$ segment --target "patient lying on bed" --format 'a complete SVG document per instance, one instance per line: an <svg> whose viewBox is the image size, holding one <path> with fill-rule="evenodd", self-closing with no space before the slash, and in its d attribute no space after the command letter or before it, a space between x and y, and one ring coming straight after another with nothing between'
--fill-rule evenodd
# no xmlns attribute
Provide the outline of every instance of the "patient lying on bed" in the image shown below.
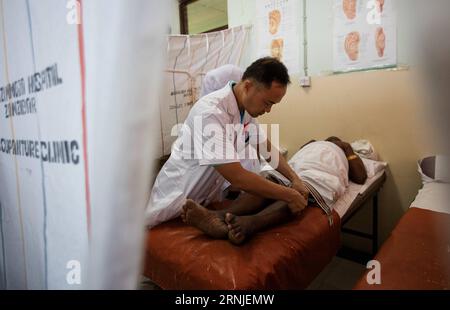
<svg viewBox="0 0 450 310"><path fill-rule="evenodd" d="M227 239L234 244L241 244L253 234L275 225L283 223L292 218L292 213L285 202L267 199L243 192L229 207L223 210L209 210L193 201L188 199L183 209L182 218L184 222L201 230L206 234L216 239ZM354 152L350 144L335 137L331 137L323 141L312 140L303 146L292 158L289 163L295 172L305 181L315 188L325 203L334 202L344 192L349 180L355 183L363 184L367 178L366 170L362 161ZM315 201L311 196L309 202ZM272 181L277 182L273 177Z"/></svg>

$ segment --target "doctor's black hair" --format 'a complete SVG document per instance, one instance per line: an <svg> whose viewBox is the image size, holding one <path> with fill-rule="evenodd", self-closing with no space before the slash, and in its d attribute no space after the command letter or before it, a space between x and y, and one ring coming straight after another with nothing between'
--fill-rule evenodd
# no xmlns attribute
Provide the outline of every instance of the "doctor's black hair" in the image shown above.
<svg viewBox="0 0 450 310"><path fill-rule="evenodd" d="M277 59L272 57L265 57L257 60L250 65L245 71L243 75L242 80L250 79L260 83L264 85L265 87L270 88L273 81L275 81L283 85L287 85L291 83L289 76L288 71L285 65Z"/></svg>

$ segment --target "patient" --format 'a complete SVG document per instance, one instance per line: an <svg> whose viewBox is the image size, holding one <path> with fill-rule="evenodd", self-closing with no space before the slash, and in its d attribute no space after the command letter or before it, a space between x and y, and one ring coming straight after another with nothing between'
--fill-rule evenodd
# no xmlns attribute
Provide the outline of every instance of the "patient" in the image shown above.
<svg viewBox="0 0 450 310"><path fill-rule="evenodd" d="M266 199L247 193L241 193L238 198L231 203L230 207L223 210L209 210L193 201L188 199L183 209L182 218L184 222L201 230L206 234L217 239L227 239L232 243L238 245L243 243L253 234L275 225L283 223L292 218L293 214L285 202ZM367 173L363 161L354 153L350 144L335 137L330 137L324 141L311 140L300 149L289 162L294 171L301 176L302 180L314 182L314 174L321 174L320 179L325 180L324 174L330 174L329 181L323 188L317 183L313 185L325 201L335 201L348 184L348 179L358 184L363 184L367 178ZM317 158L313 159L317 148L326 149L324 153L327 160ZM310 202L314 201L310 195ZM299 162L304 167L299 167Z"/></svg>

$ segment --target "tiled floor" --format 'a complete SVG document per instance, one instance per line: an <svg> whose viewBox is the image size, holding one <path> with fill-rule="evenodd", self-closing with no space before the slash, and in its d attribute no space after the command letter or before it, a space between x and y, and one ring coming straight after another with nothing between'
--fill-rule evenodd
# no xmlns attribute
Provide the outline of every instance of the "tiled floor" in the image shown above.
<svg viewBox="0 0 450 310"><path fill-rule="evenodd" d="M352 289L365 270L365 266L353 262L348 260L337 257L334 257L330 263L317 277L310 285L307 289L310 290L348 290ZM140 289L143 290L159 290L160 288L145 277L142 277Z"/></svg>

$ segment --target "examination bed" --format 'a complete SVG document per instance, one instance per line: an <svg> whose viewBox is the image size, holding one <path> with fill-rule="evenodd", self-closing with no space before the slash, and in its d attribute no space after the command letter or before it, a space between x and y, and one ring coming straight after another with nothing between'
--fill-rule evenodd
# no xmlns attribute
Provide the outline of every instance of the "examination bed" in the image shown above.
<svg viewBox="0 0 450 310"><path fill-rule="evenodd" d="M366 181L364 186L351 183L344 196L339 199L332 213L333 225L330 225L327 217L322 209L315 205L310 205L298 216L289 222L256 234L244 245L236 246L225 240L215 240L208 237L198 230L183 223L179 218L156 226L147 233L144 269L144 275L152 280L155 284L164 289L288 289L305 289L337 253L340 247L341 222L346 221L355 214L365 202L374 197L374 210L376 210L377 194L385 179L385 172L382 171ZM213 204L208 208L215 209L226 207L230 200L217 204ZM375 228L372 234L377 234Z"/></svg>
<svg viewBox="0 0 450 310"><path fill-rule="evenodd" d="M401 218L389 237L382 246L375 258L380 262L381 270L381 284L368 284L366 277L369 270L363 275L354 288L363 290L374 289L416 289L425 290L450 289L450 208L449 201L450 185L442 183L427 183L420 191L409 209Z"/></svg>

